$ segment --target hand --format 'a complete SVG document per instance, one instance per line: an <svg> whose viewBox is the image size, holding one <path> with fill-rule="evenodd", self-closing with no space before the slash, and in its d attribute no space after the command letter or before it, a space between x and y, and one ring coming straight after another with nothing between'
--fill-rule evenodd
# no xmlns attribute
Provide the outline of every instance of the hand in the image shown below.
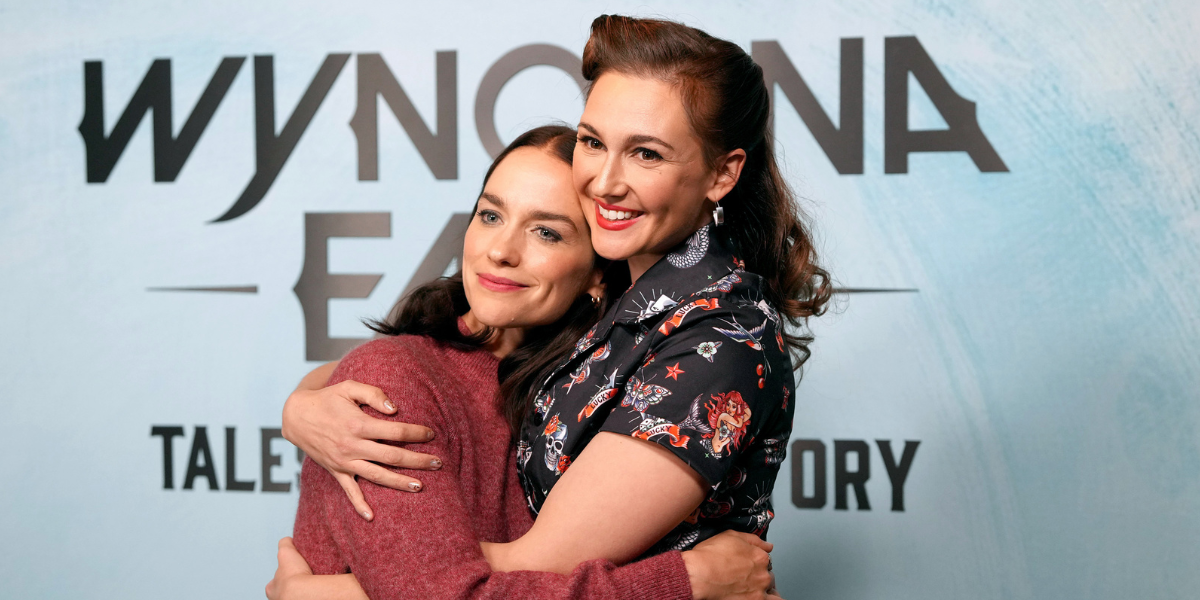
<svg viewBox="0 0 1200 600"><path fill-rule="evenodd" d="M333 475L350 499L356 511L368 521L374 517L355 479L356 475L383 486L410 492L421 491L421 481L393 472L375 462L405 468L430 470L440 468L441 462L437 457L414 452L376 441L383 440L414 443L430 441L434 432L427 427L372 418L360 409L359 405L368 405L385 414L393 414L396 409L379 388L351 381L345 381L322 389L306 389L304 384L290 395L284 406L282 432L285 437Z"/></svg>
<svg viewBox="0 0 1200 600"><path fill-rule="evenodd" d="M278 548L278 567L273 580L267 584L265 590L268 600L369 600L353 574L327 575L314 575L306 561L294 546L292 538L286 537L280 540Z"/></svg>
<svg viewBox="0 0 1200 600"><path fill-rule="evenodd" d="M267 585L265 590L268 600L282 600L289 595L285 593L289 584L293 584L298 578L312 575L312 571L303 557L296 549L290 536L280 539L277 552L278 567L273 578Z"/></svg>
<svg viewBox="0 0 1200 600"><path fill-rule="evenodd" d="M769 553L774 546L752 534L732 531L725 531L699 544L693 549L682 553L692 587L694 600L758 600L778 598L777 593L774 589L774 577L769 570L770 560Z"/></svg>

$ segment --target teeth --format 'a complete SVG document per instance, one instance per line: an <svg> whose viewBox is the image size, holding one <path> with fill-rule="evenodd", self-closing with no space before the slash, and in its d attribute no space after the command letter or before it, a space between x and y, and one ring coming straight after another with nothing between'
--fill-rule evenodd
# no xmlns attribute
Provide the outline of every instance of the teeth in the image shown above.
<svg viewBox="0 0 1200 600"><path fill-rule="evenodd" d="M606 219L611 221L626 220L635 216L635 214L640 214L633 211L614 211L608 210L602 207L598 207L601 215Z"/></svg>

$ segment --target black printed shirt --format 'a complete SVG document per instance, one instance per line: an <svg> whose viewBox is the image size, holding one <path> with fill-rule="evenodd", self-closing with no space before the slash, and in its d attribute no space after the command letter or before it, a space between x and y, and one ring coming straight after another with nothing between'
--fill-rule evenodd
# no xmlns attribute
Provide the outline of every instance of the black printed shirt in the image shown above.
<svg viewBox="0 0 1200 600"><path fill-rule="evenodd" d="M712 488L701 506L646 554L689 548L721 531L732 529L764 536L772 516L771 493L792 427L794 381L780 316L764 299L762 277L746 272L719 228L709 225L697 232L644 273L554 371L535 400L535 409L523 426L518 447L519 472L531 509L536 514L560 476L599 431L617 432L661 444L698 472Z"/></svg>

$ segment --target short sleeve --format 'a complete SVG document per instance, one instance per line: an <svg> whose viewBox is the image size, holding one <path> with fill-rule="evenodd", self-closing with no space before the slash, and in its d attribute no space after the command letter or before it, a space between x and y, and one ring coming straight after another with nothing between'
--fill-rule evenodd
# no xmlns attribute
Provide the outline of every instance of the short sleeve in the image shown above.
<svg viewBox="0 0 1200 600"><path fill-rule="evenodd" d="M752 307L709 311L673 330L665 327L652 333L656 338L644 363L626 380L621 401L607 418L599 430L626 434L663 445L699 473L711 485L719 484L764 428L783 417L787 385L793 373L776 322Z"/></svg>

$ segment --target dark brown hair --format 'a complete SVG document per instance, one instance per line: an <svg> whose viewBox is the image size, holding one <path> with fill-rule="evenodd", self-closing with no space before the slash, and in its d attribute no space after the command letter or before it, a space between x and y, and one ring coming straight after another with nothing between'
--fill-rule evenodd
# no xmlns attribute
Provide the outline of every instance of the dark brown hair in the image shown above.
<svg viewBox="0 0 1200 600"><path fill-rule="evenodd" d="M498 373L502 409L513 433L517 432L532 408L533 399L550 372L607 309L611 297L607 291L598 307L586 293L577 298L562 317L553 323L527 329L522 345L499 362ZM496 333L490 328L471 334L462 334L457 325L458 317L469 310L461 270L456 274L421 285L403 297L384 321L368 321L367 326L379 333L391 336L404 334L425 335L461 348L480 348ZM480 195L497 166L514 150L525 147L538 148L570 165L576 140L576 130L565 126L552 125L534 128L515 139L493 162L485 175ZM610 262L597 256L597 267L606 269L606 283L611 276L619 280L622 271L617 268L608 269ZM612 281L605 287L609 290L624 290L629 280L626 272L624 281Z"/></svg>
<svg viewBox="0 0 1200 600"><path fill-rule="evenodd" d="M748 155L736 186L722 199L726 222L723 227L733 239L747 270L765 278L767 300L802 333L787 336L799 367L809 356L808 344L813 340L804 326L808 317L822 315L833 291L828 273L819 266L806 220L777 165L769 123L770 97L761 68L738 45L713 37L697 29L669 21L606 15L595 18L583 55L583 77L593 84L605 71L658 79L677 86L692 128L702 142L709 168L716 168L716 159L731 151L742 148Z"/></svg>

